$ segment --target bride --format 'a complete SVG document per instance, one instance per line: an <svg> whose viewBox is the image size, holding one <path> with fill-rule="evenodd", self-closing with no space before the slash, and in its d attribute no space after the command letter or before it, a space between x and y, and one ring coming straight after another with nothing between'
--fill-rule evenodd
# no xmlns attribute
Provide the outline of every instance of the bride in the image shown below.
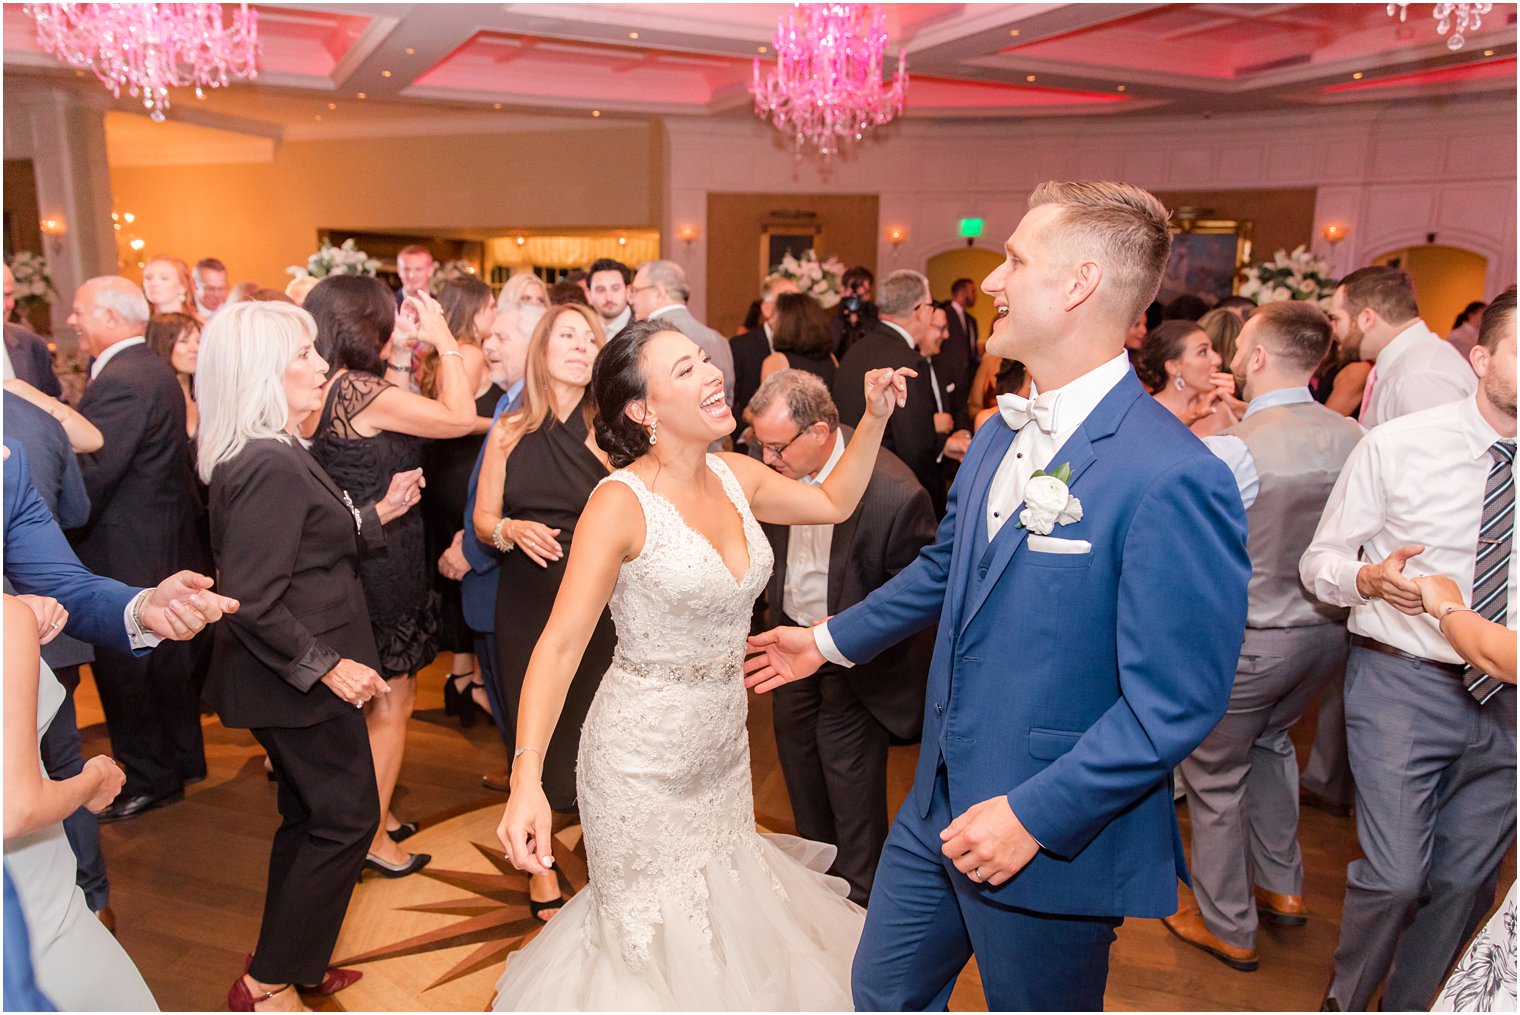
<svg viewBox="0 0 1520 1015"><path fill-rule="evenodd" d="M705 451L734 427L720 372L693 341L654 320L628 326L599 353L593 373L597 441L616 468L588 500L551 618L533 652L522 692L510 797L498 833L516 868L542 875L552 866L551 811L539 783L543 753L596 620L609 601L618 636L616 652L585 721L578 757L578 795L591 881L507 966L498 984L494 1010L850 1010L850 964L863 924L863 911L848 900L846 883L822 873L833 860L833 846L755 832L742 663L753 602L767 581L774 558L755 517L777 524L837 524L851 515L869 480L888 415L905 400L907 370L878 370L866 376L867 411L840 462L820 487L789 480L747 457Z"/></svg>

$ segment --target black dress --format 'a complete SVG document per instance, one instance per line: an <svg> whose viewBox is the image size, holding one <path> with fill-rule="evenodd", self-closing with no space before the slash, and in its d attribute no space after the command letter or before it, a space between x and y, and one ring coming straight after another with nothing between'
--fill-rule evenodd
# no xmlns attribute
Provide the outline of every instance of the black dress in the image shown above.
<svg viewBox="0 0 1520 1015"><path fill-rule="evenodd" d="M565 555L542 568L518 549L506 554L501 563L495 612L497 664L506 729L515 733L521 690L532 652L548 621L569 559L576 524L592 491L608 471L584 444L589 434L579 405L563 423L551 416L543 428L523 436L507 458L502 517L536 522L561 530L558 538ZM552 808L559 811L574 811L576 763L581 728L605 670L609 667L617 638L609 610L604 609L569 688L543 764L543 789Z"/></svg>
<svg viewBox="0 0 1520 1015"><path fill-rule="evenodd" d="M386 551L360 558L359 569L381 665L379 671L386 679L415 672L429 664L438 653L439 598L431 585L422 514L414 509L384 527ZM385 430L366 438L353 428L352 420L391 384L362 371L348 371L332 382L309 450L355 507L379 501L385 495L393 474L422 466L426 440Z"/></svg>
<svg viewBox="0 0 1520 1015"><path fill-rule="evenodd" d="M475 636L464 622L460 582L447 578L437 571L436 562L451 544L455 534L465 526L464 515L469 478L486 435L482 433L432 441L425 454L424 474L426 481L421 504L427 540L427 558L434 588L440 598L440 651L473 654ZM503 391L492 383L476 401L476 415L490 420Z"/></svg>
<svg viewBox="0 0 1520 1015"><path fill-rule="evenodd" d="M791 351L782 351L789 368L809 372L821 378L826 386L832 388L837 368L833 359L826 355L820 358L806 357Z"/></svg>

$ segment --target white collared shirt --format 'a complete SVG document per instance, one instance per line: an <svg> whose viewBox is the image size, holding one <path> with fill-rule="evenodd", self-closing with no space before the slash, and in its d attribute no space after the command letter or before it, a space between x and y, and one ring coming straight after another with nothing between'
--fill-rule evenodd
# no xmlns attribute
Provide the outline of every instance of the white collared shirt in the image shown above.
<svg viewBox="0 0 1520 1015"><path fill-rule="evenodd" d="M1476 391L1477 379L1471 367L1453 347L1430 330L1422 320L1416 319L1393 339L1379 354L1369 378L1371 388L1366 407L1360 414L1360 422L1368 429L1398 417L1470 396Z"/></svg>
<svg viewBox="0 0 1520 1015"><path fill-rule="evenodd" d="M1114 387L1121 382L1131 368L1127 352L1122 353L1053 391L1057 394L1053 415L1053 433L1047 435L1031 422L1020 429L1000 463L989 487L986 509L988 539L992 539L1013 514L1022 500L1023 489L1034 472L1048 467L1056 453ZM854 665L840 653L829 632L827 622L814 627L815 642L826 659L842 666ZM1037 395L1032 383L1030 397Z"/></svg>
<svg viewBox="0 0 1520 1015"><path fill-rule="evenodd" d="M785 615L804 625L813 625L828 615L827 596L830 558L834 525L829 524L790 526L782 608ZM801 482L814 486L821 485L831 473L844 453L846 444L842 433L836 430L834 447L826 463L814 476L804 477Z"/></svg>
<svg viewBox="0 0 1520 1015"><path fill-rule="evenodd" d="M1356 588L1356 576L1365 563L1382 561L1399 547L1412 544L1426 547L1403 568L1407 577L1442 574L1457 582L1465 602L1471 598L1479 526L1487 478L1493 462L1488 449L1500 438L1479 413L1475 396L1397 418L1372 430L1352 451L1329 498L1314 537L1300 562L1300 580L1319 599L1333 605L1351 607L1348 630L1424 658L1455 664L1462 661L1440 633L1437 621L1426 615L1411 618L1384 601L1364 599ZM1516 628L1516 556L1510 554L1507 627Z"/></svg>
<svg viewBox="0 0 1520 1015"><path fill-rule="evenodd" d="M769 349L772 354L775 352L773 331L771 325L768 321L761 321L761 327Z"/></svg>
<svg viewBox="0 0 1520 1015"><path fill-rule="evenodd" d="M631 306L625 306L624 310L611 320L602 319L605 337L610 339L630 323L633 313Z"/></svg>
<svg viewBox="0 0 1520 1015"><path fill-rule="evenodd" d="M910 333L905 329L899 325L882 317L881 323L897 332L906 342L911 349L917 350L916 342Z"/></svg>
<svg viewBox="0 0 1520 1015"><path fill-rule="evenodd" d="M90 373L90 380L96 379L109 361L121 351L130 347L145 344L145 337L139 336L120 341L107 348L93 362Z"/></svg>
<svg viewBox="0 0 1520 1015"><path fill-rule="evenodd" d="M1250 509L1260 490L1260 475L1253 457L1244 441L1235 435L1221 434L1201 438L1209 450L1229 467L1235 479L1245 508ZM1254 413L1272 407L1307 403L1316 401L1307 387L1290 387L1272 391L1255 398L1249 403L1243 418L1248 418Z"/></svg>

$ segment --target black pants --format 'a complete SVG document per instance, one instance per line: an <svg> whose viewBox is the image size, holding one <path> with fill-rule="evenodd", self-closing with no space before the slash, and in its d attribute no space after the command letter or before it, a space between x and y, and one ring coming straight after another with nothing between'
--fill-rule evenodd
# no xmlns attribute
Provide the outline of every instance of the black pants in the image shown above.
<svg viewBox="0 0 1520 1015"><path fill-rule="evenodd" d="M66 690L65 699L42 738L39 746L44 768L51 779L60 781L81 774L84 764L74 702L74 693L79 684L79 665L59 667L55 674ZM109 884L99 838L98 819L88 809L81 807L62 821L66 836L77 861L76 883L83 892L88 908L97 912L109 904Z"/></svg>
<svg viewBox="0 0 1520 1015"><path fill-rule="evenodd" d="M127 772L122 797L142 795L162 797L182 788L186 780L204 778L206 769L199 710L199 696L194 684L195 644L182 642L165 642L148 654L140 657L97 647L92 667L101 699L114 756Z"/></svg>
<svg viewBox="0 0 1520 1015"><path fill-rule="evenodd" d="M886 788L887 757L891 736L852 691L840 668L826 663L812 679L786 685L773 691L773 720L779 757L799 836L836 845L839 849L832 871L849 882L851 900L866 906L889 825Z"/></svg>
<svg viewBox="0 0 1520 1015"><path fill-rule="evenodd" d="M250 731L268 753L277 777L279 810L284 820L273 841L262 924L250 975L264 983L316 984L323 979L367 851L380 821L374 766L363 711L357 708L339 717L304 728L263 728Z"/></svg>

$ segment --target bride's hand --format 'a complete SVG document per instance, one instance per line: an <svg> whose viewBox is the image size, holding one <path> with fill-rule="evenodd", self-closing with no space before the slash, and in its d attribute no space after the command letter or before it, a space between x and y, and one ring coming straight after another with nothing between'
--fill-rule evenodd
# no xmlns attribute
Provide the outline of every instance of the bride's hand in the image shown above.
<svg viewBox="0 0 1520 1015"><path fill-rule="evenodd" d="M552 852L552 812L540 785L523 783L519 786L514 779L512 792L497 831L499 839L508 852L507 857L517 869L536 875L548 874L554 863Z"/></svg>
<svg viewBox="0 0 1520 1015"><path fill-rule="evenodd" d="M865 376L864 384L865 390L866 417L884 419L890 416L894 407L902 407L906 404L907 390L907 378L919 376L916 370L904 367L896 370L885 368L870 371Z"/></svg>

